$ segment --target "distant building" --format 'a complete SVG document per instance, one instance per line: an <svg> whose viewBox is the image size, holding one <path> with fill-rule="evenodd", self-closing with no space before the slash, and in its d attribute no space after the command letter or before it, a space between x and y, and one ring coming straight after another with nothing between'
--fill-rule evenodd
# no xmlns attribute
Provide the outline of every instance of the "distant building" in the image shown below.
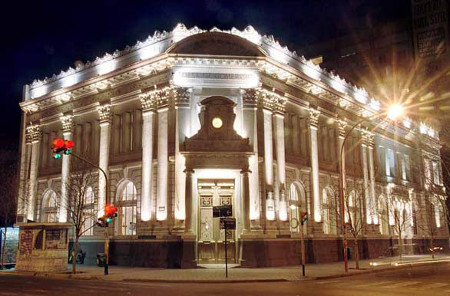
<svg viewBox="0 0 450 296"><path fill-rule="evenodd" d="M366 92L283 47L271 37L262 36L251 27L232 31L189 29L180 24L170 32L156 33L145 41L42 81L36 81L24 87L23 100L21 180L31 190L20 190L29 200L18 207L19 220L70 222L65 208L57 207L68 199L64 186L70 176L69 155L57 160L51 158L50 145L55 137L75 140L74 153L83 155L107 171L110 181L110 200L106 200L105 181L100 174L98 186L86 190L86 210L98 210L100 216L106 203L112 203L119 207L119 215L110 228L112 264L140 266L191 267L201 263L215 263L224 261L224 230L220 230L218 218L213 218L213 206L232 205L232 214L237 220L237 230L229 230L229 259L244 266L275 266L299 263L299 220L303 211L309 215L305 230L309 262L324 262L342 260L342 221L361 221L361 257L376 258L389 250L396 235L394 223L405 223L404 242L426 246L428 229L434 229L434 243L448 246L448 231L444 220L441 200L445 199L442 184L438 134L424 123L407 119L394 123L385 118L384 106ZM339 211L338 176L339 150L346 134L345 157L348 213L343 218ZM82 247L91 263L102 248L102 234L94 228L82 238ZM377 115L377 119L366 120L352 130L359 120ZM96 223L91 219L86 226Z"/></svg>

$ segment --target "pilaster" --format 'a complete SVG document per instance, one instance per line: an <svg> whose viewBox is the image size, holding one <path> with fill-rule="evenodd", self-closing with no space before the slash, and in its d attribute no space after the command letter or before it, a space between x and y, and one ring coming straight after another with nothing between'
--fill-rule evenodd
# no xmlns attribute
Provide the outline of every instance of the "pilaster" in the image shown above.
<svg viewBox="0 0 450 296"><path fill-rule="evenodd" d="M31 155L30 166L29 189L27 211L27 219L33 221L34 221L35 213L36 198L37 182L38 166L39 158L39 150L41 134L41 130L39 125L31 124L27 127L27 136L28 140L31 144Z"/></svg>
<svg viewBox="0 0 450 296"><path fill-rule="evenodd" d="M313 203L313 218L315 222L321 222L321 201L319 189L319 174L318 151L318 143L317 134L320 111L310 108L309 111L310 116L309 117L310 144L311 172L312 197Z"/></svg>
<svg viewBox="0 0 450 296"><path fill-rule="evenodd" d="M59 209L59 217L58 221L61 223L67 222L68 204L68 193L70 178L70 156L63 154L62 159L61 182L61 193ZM62 123L62 128L63 136L64 140L68 140L72 138L73 119L73 115L67 114L69 115L64 115L60 117L61 125Z"/></svg>
<svg viewBox="0 0 450 296"><path fill-rule="evenodd" d="M109 168L110 132L111 104L106 104L98 107L97 110L99 114L100 124L100 133L99 156L99 167L104 170L107 176L109 176ZM104 216L104 210L106 203L111 201L107 201L107 190L111 190L107 186L107 181L102 173L99 169L99 176L98 213L98 217Z"/></svg>

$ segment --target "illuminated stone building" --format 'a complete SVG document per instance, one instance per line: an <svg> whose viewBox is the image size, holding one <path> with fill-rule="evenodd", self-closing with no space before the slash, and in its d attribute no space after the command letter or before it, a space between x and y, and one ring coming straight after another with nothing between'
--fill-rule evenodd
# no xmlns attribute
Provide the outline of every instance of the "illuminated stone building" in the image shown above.
<svg viewBox="0 0 450 296"><path fill-rule="evenodd" d="M19 204L19 220L70 222L66 209L57 206L65 203L68 196L64 184L71 175L68 155L57 161L51 157L50 146L55 137L75 140L74 152L91 160L108 173L110 198L107 202L106 180L99 174L98 186L86 190L86 211L96 211L100 217L106 202L119 206L119 215L110 226L111 264L140 266L191 267L197 264L224 262L224 231L219 229L218 218L213 218L212 206L232 205L232 214L237 220L237 229L229 231L229 259L244 266L270 266L298 264L300 256L298 220L301 212L309 212L305 228L309 263L342 260L342 229L338 211L338 150L350 128L363 118L379 117L364 122L351 132L345 146L345 164L352 217L362 220L361 253L363 257L378 257L390 247L395 236L387 205L393 199L403 215L414 214L414 222L408 224L404 238L411 241L419 232L417 224L428 225L430 214L425 209L425 185L437 188L433 225L438 224L440 233L447 233L439 201L441 184L440 158L437 148L438 134L424 124L405 119L395 123L386 119L383 106L366 92L283 47L271 36L262 36L251 27L232 31L189 29L180 24L170 32L157 32L146 40L45 80L26 85L23 92L22 148L21 195L26 195L28 202ZM82 247L91 263L103 247L102 233L93 227L82 239ZM417 165L423 157L429 159L427 168ZM87 228L96 221L91 219L86 222Z"/></svg>

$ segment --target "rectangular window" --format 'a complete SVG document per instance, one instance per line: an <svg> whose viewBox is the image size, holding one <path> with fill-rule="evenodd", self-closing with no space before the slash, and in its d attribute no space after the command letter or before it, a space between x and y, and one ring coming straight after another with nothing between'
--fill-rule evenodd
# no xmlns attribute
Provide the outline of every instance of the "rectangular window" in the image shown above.
<svg viewBox="0 0 450 296"><path fill-rule="evenodd" d="M394 177L395 173L395 157L394 152L392 149L388 148L386 152L386 176Z"/></svg>
<svg viewBox="0 0 450 296"><path fill-rule="evenodd" d="M439 170L438 163L437 161L432 161L433 178L433 180L434 184L439 185L440 185L440 174Z"/></svg>
<svg viewBox="0 0 450 296"><path fill-rule="evenodd" d="M407 180L407 176L406 159L406 155L399 154L399 156L401 167L401 172L402 180Z"/></svg>

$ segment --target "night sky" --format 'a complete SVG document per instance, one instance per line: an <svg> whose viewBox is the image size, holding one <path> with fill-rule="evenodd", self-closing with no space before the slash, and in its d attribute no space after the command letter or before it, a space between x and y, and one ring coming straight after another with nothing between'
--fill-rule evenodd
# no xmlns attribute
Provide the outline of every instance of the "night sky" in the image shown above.
<svg viewBox="0 0 450 296"><path fill-rule="evenodd" d="M139 40L144 40L156 30L170 31L180 21L188 27L197 26L203 29L209 29L215 26L221 29L237 28L242 29L251 24L261 34L273 35L282 45L286 45L292 50L297 50L309 43L325 39L360 27L406 17L410 14L410 0L380 0L374 1L350 0L344 1L330 0L290 1L225 1L215 0L193 1L123 1L115 0L107 1L85 0L71 1L15 1L2 2L0 18L1 37L0 58L0 107L2 111L0 118L0 142L4 146L18 146L20 125L20 109L18 105L21 99L22 86L32 82L34 78L42 79L64 70L73 65L76 60L86 61L129 45L133 45Z"/></svg>

